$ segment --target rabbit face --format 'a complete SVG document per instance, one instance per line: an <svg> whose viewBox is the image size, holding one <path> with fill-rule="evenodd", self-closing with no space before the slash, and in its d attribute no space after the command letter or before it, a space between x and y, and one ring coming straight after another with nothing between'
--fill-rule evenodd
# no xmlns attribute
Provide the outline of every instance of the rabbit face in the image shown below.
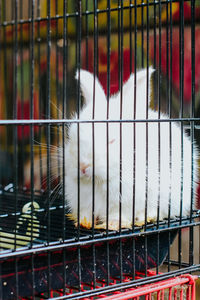
<svg viewBox="0 0 200 300"><path fill-rule="evenodd" d="M109 177L113 177L116 172L116 168L119 168L119 149L116 135L109 136L109 140L107 137L107 128L105 123L98 123L94 124L90 123L79 123L79 134L78 131L78 124L72 124L69 130L69 139L68 143L66 147L66 164L76 179L78 172L78 166L80 170L79 174L81 180L92 181L94 175L97 181L103 182L107 180L107 168L109 168ZM79 160L79 166L77 165Z"/></svg>

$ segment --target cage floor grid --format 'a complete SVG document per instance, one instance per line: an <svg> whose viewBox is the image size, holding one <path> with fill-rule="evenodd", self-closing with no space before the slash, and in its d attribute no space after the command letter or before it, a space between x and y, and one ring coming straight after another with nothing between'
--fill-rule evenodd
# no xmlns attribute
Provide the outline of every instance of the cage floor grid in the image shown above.
<svg viewBox="0 0 200 300"><path fill-rule="evenodd" d="M97 281L95 286L95 288L93 284L86 284L82 283L79 289L71 287L65 286L65 292L62 290L51 290L49 294L43 293L39 296L38 296L37 300L41 300L45 298L64 299L79 299L92 300L97 299L118 300L122 300L131 299L136 300L143 299L147 300L156 299L166 299L170 300L175 299L184 300L182 299L192 300L196 299L195 287L195 283L198 277L188 274L184 274L176 277L154 282L152 283L131 287L123 289L118 286L120 284L120 280L116 278L109 278L109 285L104 281ZM128 285L133 278L124 274L123 278L122 283L127 283ZM134 279L142 279L145 275L141 273L137 273ZM148 277L152 277L156 275L156 272L152 271L148 271ZM111 290L108 292L102 290L107 287ZM27 298L21 298L21 300L27 300Z"/></svg>
<svg viewBox="0 0 200 300"><path fill-rule="evenodd" d="M150 269L159 267L165 260L167 256L169 247L173 242L179 229L190 226L197 225L187 218L170 220L170 227L167 219L157 224L146 224L146 231L144 227L135 228L134 232L124 229L120 233L112 231L108 233L104 232L81 229L79 239L77 239L78 232L72 221L65 219L63 227L63 213L62 198L58 198L55 203L51 206L50 213L50 218L46 211L47 200L45 195L41 196L34 195L34 201L30 202L30 195L26 194L18 194L17 206L14 205L16 200L15 196L13 192L4 190L0 195L1 202L0 213L0 226L1 230L0 237L1 249L0 256L1 280L2 286L0 298L5 299L15 299L15 296L24 297L33 293L33 284L34 286L34 294L46 293L49 289L55 291L62 290L64 285L70 288L80 286L80 278L84 285L90 287L91 282L102 283L105 279L111 277L113 281L122 278L122 274L130 275L136 272L144 272ZM199 213L196 211L192 217L192 221L198 217ZM64 231L66 240L61 237Z"/></svg>

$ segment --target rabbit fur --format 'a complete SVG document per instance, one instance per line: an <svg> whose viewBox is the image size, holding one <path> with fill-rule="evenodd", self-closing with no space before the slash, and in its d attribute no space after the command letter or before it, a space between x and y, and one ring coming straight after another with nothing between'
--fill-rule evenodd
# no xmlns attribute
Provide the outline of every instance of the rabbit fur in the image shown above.
<svg viewBox="0 0 200 300"><path fill-rule="evenodd" d="M122 91L110 97L109 102L100 83L94 75L84 70L77 71L76 77L80 82L80 86L85 103L78 118L86 123L74 123L70 124L65 150L65 186L66 196L73 218L77 220L78 212L78 199L79 197L80 225L91 228L93 219L95 228L106 228L106 222L109 229L118 230L120 225L124 228L131 228L133 224L140 225L145 222L145 204L146 206L147 221L157 220L158 214L160 220L168 217L170 202L170 217L180 216L181 202L182 198L182 216L190 213L192 189L194 193L194 200L197 186L198 152L195 143L193 149L193 175L192 171L192 150L190 137L183 131L183 137L181 137L180 122L142 122L130 122L134 119L139 120L158 120L158 113L149 107L151 90L150 78L154 71L150 66L147 79L147 69L142 69L136 73L136 102L134 106L134 74L131 75L127 82L123 84ZM120 119L128 121L123 123L117 122L108 122L108 126L103 120L120 120ZM169 119L168 115L160 113L160 119ZM78 151L78 129L79 131L79 154ZM80 171L78 175L78 155ZM76 114L71 118L77 120ZM92 120L100 122L86 122ZM106 215L108 209L108 220ZM147 87L149 92L147 97Z"/></svg>

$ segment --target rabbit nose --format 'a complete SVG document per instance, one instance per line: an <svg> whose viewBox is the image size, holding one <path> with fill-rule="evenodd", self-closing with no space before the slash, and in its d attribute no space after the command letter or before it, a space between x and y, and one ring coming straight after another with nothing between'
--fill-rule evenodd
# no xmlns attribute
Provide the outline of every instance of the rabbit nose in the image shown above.
<svg viewBox="0 0 200 300"><path fill-rule="evenodd" d="M86 169L91 165L88 164L80 163L80 169L83 174L87 173L86 172Z"/></svg>

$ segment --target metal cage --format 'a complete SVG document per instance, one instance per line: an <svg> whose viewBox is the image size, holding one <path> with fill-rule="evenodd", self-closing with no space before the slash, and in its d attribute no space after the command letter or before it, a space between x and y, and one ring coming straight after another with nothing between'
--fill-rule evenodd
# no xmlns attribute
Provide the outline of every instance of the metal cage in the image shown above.
<svg viewBox="0 0 200 300"><path fill-rule="evenodd" d="M200 77L198 65L200 61L199 49L200 41L200 7L198 1L162 0L76 0L28 0L0 0L0 178L0 299L134 299L196 299L195 282L198 277L190 273L198 274L200 269L199 254L199 188L194 194L194 184L198 185L193 176L195 146L200 147L199 129ZM152 222L148 217L148 160L151 155L148 145L148 129L153 122L158 126L158 170L160 170L161 128L163 122L169 124L169 157L172 152L172 124L177 123L181 131L180 143L182 159L184 154L183 133L188 132L191 149L191 187L190 212L186 216L182 214L184 186L181 179L180 198L180 213L172 218L171 191L169 187L167 218L159 219L161 197L159 193L160 180L158 175L157 217ZM119 194L122 195L123 125L131 123L134 131L138 123L145 126L145 157L146 165L145 176L144 223L139 225L134 214L135 195L131 201L133 223L128 228L122 226L122 202L119 196L117 200L119 211L119 228L109 228L109 144L109 128L114 124L119 125ZM156 119L149 120L147 109L145 117L137 119L135 113L130 121L123 117L123 86L132 73L136 74L139 69L146 69L147 104L151 85L152 93L150 108L158 113ZM91 222L85 220L86 226L81 222L80 155L80 129L83 124L90 124L92 135L92 157ZM102 124L106 127L106 192L105 225L103 229L97 226L99 221L95 214L95 128ZM66 141L72 123L77 127L77 215L73 216L66 194L65 177L68 170L66 166ZM95 79L90 87L93 92L93 116L89 119L81 119L81 111L84 106L81 92L80 69L89 70ZM96 121L94 111L97 76L104 90L107 101L107 117ZM120 110L119 119L109 119L109 98L116 93L120 96ZM151 65L156 70L151 84L148 80ZM134 99L136 99L137 83L136 78L133 85ZM133 166L133 196L136 172ZM161 114L168 114L168 119L163 118ZM71 117L76 111L76 118ZM74 79L76 71L78 80ZM183 178L183 163L181 169Z"/></svg>

